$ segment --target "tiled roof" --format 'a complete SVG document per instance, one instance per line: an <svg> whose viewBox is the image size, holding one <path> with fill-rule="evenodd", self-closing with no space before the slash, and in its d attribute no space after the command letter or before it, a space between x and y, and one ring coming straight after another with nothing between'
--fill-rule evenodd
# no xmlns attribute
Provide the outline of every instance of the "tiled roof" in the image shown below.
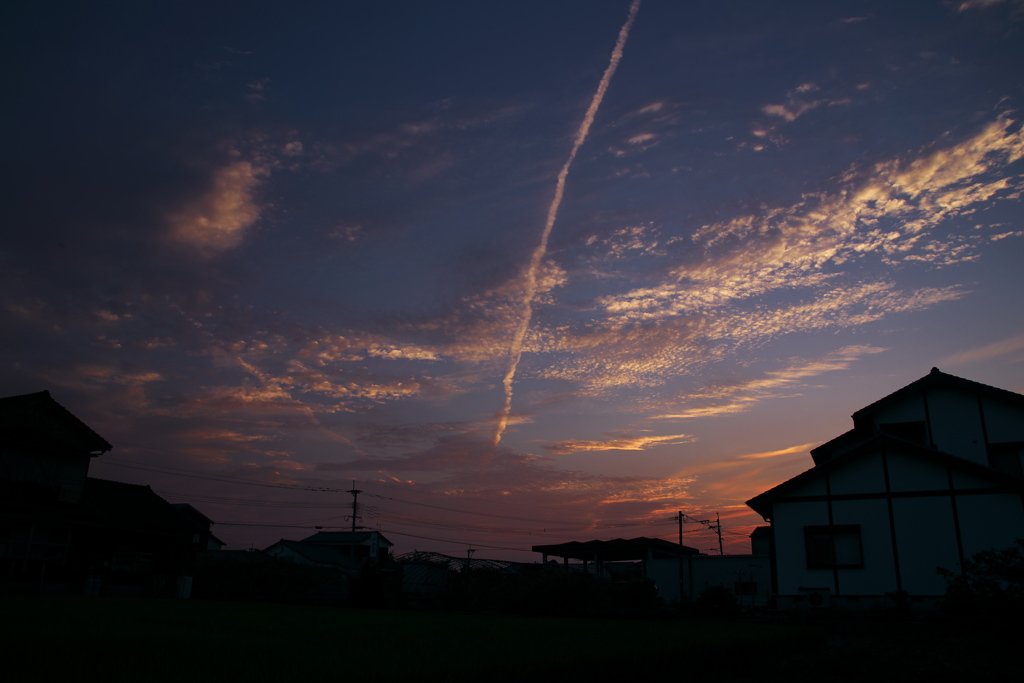
<svg viewBox="0 0 1024 683"><path fill-rule="evenodd" d="M917 380L857 411L852 415L855 425L880 409L910 394L916 393L928 388L940 386L947 386L978 394L999 398L1013 403L1024 404L1024 395L945 373L934 367L929 374Z"/></svg>
<svg viewBox="0 0 1024 683"><path fill-rule="evenodd" d="M931 388L940 387L949 387L973 394L988 396L1013 403L1024 404L1024 395L941 372L938 368L933 368L929 374L877 400L853 413L854 428L812 449L810 453L815 464L819 465L833 457L834 453L849 449L873 437L876 431L872 421L873 416L885 407Z"/></svg>
<svg viewBox="0 0 1024 683"><path fill-rule="evenodd" d="M109 523L128 528L135 528L141 531L191 536L201 531L196 524L182 515L148 486L131 484L87 477L83 495L83 505L99 519Z"/></svg>
<svg viewBox="0 0 1024 683"><path fill-rule="evenodd" d="M202 530L181 514L149 487L93 478L85 478L81 500L74 502L58 500L46 486L20 483L4 488L0 508L11 514L49 521L58 524L71 524L116 529L125 533L152 534L174 537L181 541L190 540Z"/></svg>
<svg viewBox="0 0 1024 683"><path fill-rule="evenodd" d="M831 457L834 452L843 448L850 448L874 435L873 430L855 428L844 433L810 450L811 457L815 464L819 464Z"/></svg>
<svg viewBox="0 0 1024 683"><path fill-rule="evenodd" d="M111 450L113 446L51 397L48 390L34 393L0 398L0 436L10 441L52 447L71 448L94 454Z"/></svg>
<svg viewBox="0 0 1024 683"><path fill-rule="evenodd" d="M749 500L745 503L763 517L769 518L774 502L800 486L815 480L827 473L852 461L866 454L874 453L881 449L900 453L934 462L940 462L960 470L995 481L1002 485L1024 492L1024 479L1007 474L951 454L929 448L884 434L880 434L852 449L805 471Z"/></svg>

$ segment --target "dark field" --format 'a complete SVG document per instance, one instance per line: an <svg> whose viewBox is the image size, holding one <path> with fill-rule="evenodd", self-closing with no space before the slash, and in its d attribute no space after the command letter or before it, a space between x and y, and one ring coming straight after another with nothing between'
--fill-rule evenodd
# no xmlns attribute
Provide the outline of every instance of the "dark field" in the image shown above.
<svg viewBox="0 0 1024 683"><path fill-rule="evenodd" d="M330 681L334 680L473 681L682 680L749 681L990 681L1004 679L1020 656L1013 636L948 622L788 621L701 621L670 618L639 620L553 618L351 609L193 600L17 597L0 599L4 616L0 640L7 681Z"/></svg>

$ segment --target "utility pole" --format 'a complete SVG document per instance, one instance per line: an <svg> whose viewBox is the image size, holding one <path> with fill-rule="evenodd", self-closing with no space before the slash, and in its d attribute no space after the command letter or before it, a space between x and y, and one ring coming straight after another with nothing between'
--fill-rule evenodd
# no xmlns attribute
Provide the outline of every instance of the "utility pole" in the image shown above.
<svg viewBox="0 0 1024 683"><path fill-rule="evenodd" d="M680 509L677 516L678 524L679 544L680 548L679 555L679 599L681 605L684 599L684 567L683 544L683 513Z"/></svg>
<svg viewBox="0 0 1024 683"><path fill-rule="evenodd" d="M347 492L353 495L351 521L352 519L351 529L352 533L356 532L357 524L356 526L357 519L361 519L358 515L358 504L357 502L358 494L363 492L355 488L355 479L352 483L353 488ZM353 537L350 541L349 547L350 551L350 558L354 560L355 558L355 538Z"/></svg>
<svg viewBox="0 0 1024 683"><path fill-rule="evenodd" d="M710 530L716 531L718 538L718 542L720 555L724 555L722 535L722 530L720 518L720 513L716 513L716 524L712 525L708 519L696 520L696 521L704 525Z"/></svg>
<svg viewBox="0 0 1024 683"><path fill-rule="evenodd" d="M720 519L720 513L716 512L716 522L715 529L717 533L719 546L720 556L724 555L722 536L722 529Z"/></svg>
<svg viewBox="0 0 1024 683"><path fill-rule="evenodd" d="M353 488L347 492L353 495L351 521L352 519L351 531L355 532L357 527L356 523L357 519L361 519L358 515L358 505L357 500L358 494L364 492L355 488L355 480L352 481Z"/></svg>

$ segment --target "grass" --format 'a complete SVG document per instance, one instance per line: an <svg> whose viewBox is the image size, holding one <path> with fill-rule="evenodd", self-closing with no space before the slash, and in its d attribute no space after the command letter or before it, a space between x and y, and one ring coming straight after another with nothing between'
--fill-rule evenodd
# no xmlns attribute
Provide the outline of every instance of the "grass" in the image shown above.
<svg viewBox="0 0 1024 683"><path fill-rule="evenodd" d="M872 681L951 680L988 681L1008 671L1015 647L996 636L949 624L879 624L871 623L576 619L350 609L252 603L101 598L14 597L0 599L4 617L0 633L6 680L200 681L395 680L437 681L602 680L640 677L678 679L709 675L720 681Z"/></svg>

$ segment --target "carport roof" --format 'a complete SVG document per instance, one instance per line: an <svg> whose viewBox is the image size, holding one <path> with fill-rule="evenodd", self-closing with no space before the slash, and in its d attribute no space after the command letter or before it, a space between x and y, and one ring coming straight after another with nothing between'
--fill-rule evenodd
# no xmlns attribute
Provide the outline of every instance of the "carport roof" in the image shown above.
<svg viewBox="0 0 1024 683"><path fill-rule="evenodd" d="M631 539L618 539L606 541L594 540L586 542L574 542L552 545L533 546L531 550L550 556L589 561L632 561L673 557L698 554L699 550L660 539L640 537Z"/></svg>

